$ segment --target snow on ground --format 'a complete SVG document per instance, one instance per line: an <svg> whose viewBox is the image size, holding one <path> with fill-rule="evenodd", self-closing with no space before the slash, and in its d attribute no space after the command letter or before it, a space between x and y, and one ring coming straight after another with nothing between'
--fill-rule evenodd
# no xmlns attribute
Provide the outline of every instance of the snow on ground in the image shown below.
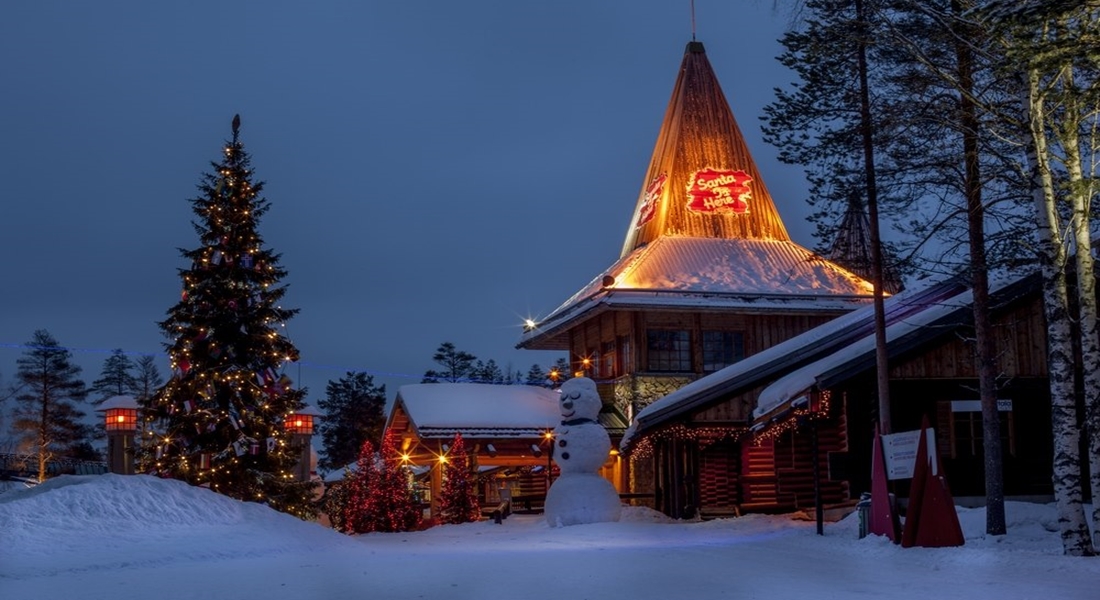
<svg viewBox="0 0 1100 600"><path fill-rule="evenodd" d="M346 536L251 503L241 503L184 483L141 476L60 476L35 488L0 493L0 599L67 600L147 596L159 599L404 599L487 600L496 598L569 600L759 598L966 600L994 599L1095 600L1100 592L1100 560L1062 557L1053 506L1009 502L1009 535L991 538L984 537L984 509L958 509L967 542L962 548L903 549L875 536L858 540L856 515L826 526L824 536L815 535L814 523L785 516L750 516L701 522L674 522L649 509L627 508L620 522L550 528L539 515L513 515L500 525L487 521L407 533Z"/></svg>

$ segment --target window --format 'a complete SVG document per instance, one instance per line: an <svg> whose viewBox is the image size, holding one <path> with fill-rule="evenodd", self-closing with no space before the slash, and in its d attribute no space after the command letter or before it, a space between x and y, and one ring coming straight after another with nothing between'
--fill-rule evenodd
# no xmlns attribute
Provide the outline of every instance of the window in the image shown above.
<svg viewBox="0 0 1100 600"><path fill-rule="evenodd" d="M743 332L737 331L705 331L702 333L703 341L702 356L704 372L714 372L741 360L745 357Z"/></svg>
<svg viewBox="0 0 1100 600"><path fill-rule="evenodd" d="M952 418L951 429L951 458L981 458L984 454L983 427L980 401L976 400L950 401ZM1012 456L1016 454L1013 416L1011 400L997 399L1003 453Z"/></svg>
<svg viewBox="0 0 1100 600"><path fill-rule="evenodd" d="M616 352L616 346L614 342L603 342L601 346L598 362L598 378L607 379L613 378L617 375L616 370L616 362L615 358Z"/></svg>
<svg viewBox="0 0 1100 600"><path fill-rule="evenodd" d="M631 341L630 336L619 336L617 339L617 349L616 362L619 375L624 375L637 369L633 362L634 358L632 354Z"/></svg>
<svg viewBox="0 0 1100 600"><path fill-rule="evenodd" d="M655 372L691 372L691 353L689 332L681 330L647 330L647 350L648 357L647 370Z"/></svg>

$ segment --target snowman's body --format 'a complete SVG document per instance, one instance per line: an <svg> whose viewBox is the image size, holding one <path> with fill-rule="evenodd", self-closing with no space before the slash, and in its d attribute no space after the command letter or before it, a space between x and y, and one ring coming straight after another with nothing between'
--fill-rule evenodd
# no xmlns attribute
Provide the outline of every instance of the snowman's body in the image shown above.
<svg viewBox="0 0 1100 600"><path fill-rule="evenodd" d="M559 402L563 421L554 431L555 446L554 461L559 467L561 474L548 491L545 509L546 520L552 526L617 521L622 511L618 495L612 484L597 473L607 459L611 447L609 435L596 419L602 404L592 379L578 378L566 381L562 386Z"/></svg>

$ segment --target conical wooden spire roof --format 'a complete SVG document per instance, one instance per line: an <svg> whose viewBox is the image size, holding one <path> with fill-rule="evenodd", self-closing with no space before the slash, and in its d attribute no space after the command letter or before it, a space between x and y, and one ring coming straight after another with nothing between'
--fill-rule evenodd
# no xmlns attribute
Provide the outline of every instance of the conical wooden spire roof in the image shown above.
<svg viewBox="0 0 1100 600"><path fill-rule="evenodd" d="M627 234L622 251L622 257L666 234L711 238L785 241L790 239L708 60L701 42L688 43Z"/></svg>
<svg viewBox="0 0 1100 600"><path fill-rule="evenodd" d="M618 260L539 322L529 325L517 346L536 349L567 349L569 331L604 310L695 311L702 310L834 314L848 311L871 300L873 289L868 281L791 241L700 43L692 41L688 45Z"/></svg>

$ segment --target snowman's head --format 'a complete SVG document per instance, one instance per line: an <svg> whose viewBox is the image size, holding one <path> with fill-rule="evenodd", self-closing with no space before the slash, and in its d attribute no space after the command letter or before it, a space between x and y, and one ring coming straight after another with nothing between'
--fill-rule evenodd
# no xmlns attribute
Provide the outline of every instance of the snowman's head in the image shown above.
<svg viewBox="0 0 1100 600"><path fill-rule="evenodd" d="M579 419L587 419L596 420L602 406L602 402L597 391L594 381L588 378L581 377L568 380L563 383L560 389L559 408L564 420Z"/></svg>

